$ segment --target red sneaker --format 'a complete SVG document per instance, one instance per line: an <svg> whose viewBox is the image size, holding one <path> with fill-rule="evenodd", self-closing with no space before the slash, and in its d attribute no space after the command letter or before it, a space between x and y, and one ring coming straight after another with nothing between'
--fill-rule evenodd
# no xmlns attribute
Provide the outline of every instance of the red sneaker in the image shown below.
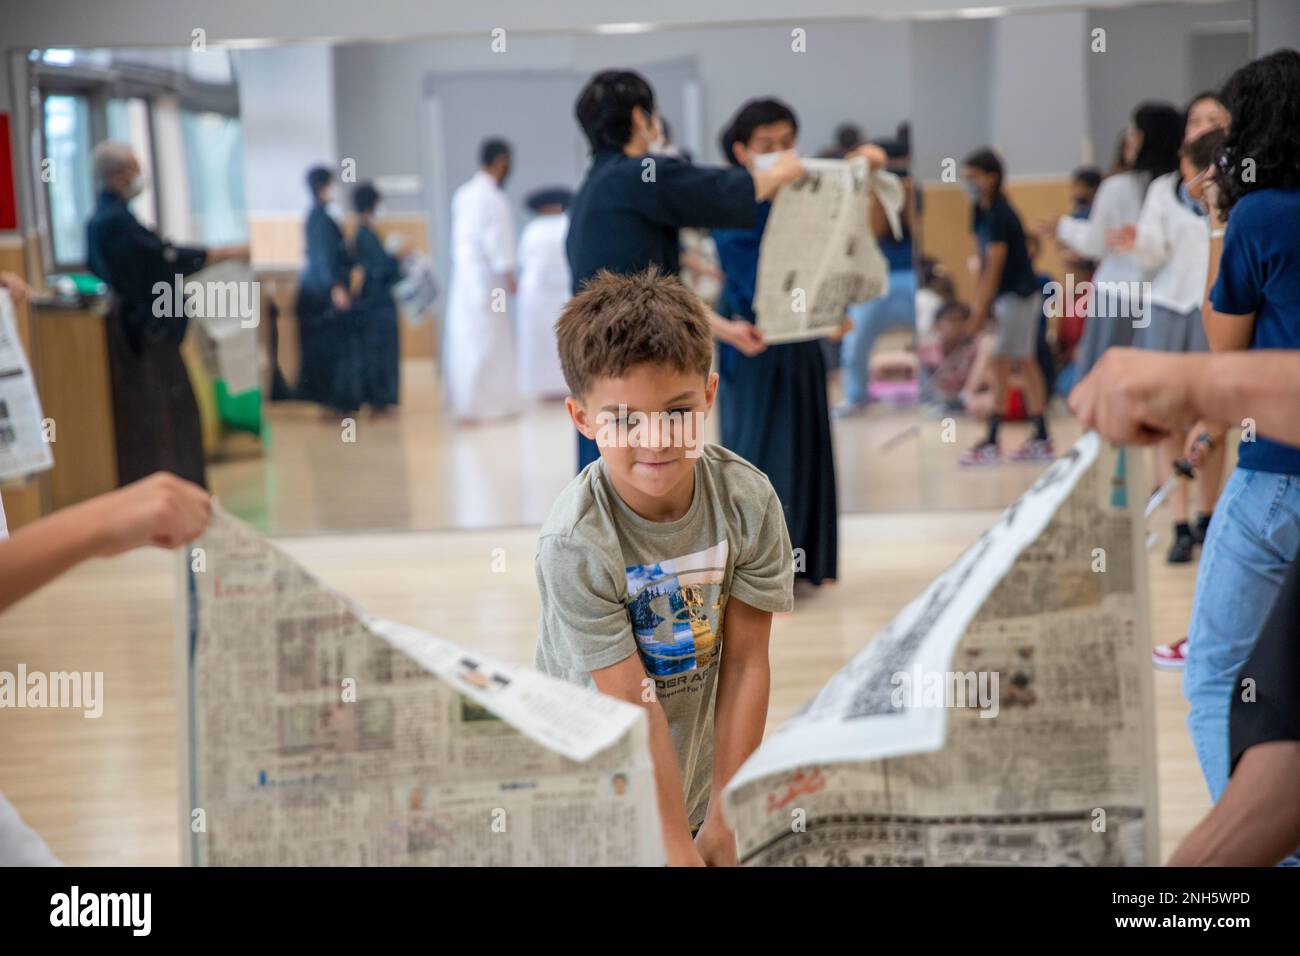
<svg viewBox="0 0 1300 956"><path fill-rule="evenodd" d="M1157 668L1175 670L1185 668L1186 658L1187 639L1183 638L1172 644L1166 644L1158 645L1153 649L1152 658L1153 665Z"/></svg>

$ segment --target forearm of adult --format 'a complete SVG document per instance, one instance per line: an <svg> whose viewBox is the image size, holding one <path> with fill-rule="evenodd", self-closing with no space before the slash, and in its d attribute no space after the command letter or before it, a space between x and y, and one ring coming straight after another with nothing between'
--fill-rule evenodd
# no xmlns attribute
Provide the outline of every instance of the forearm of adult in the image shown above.
<svg viewBox="0 0 1300 956"><path fill-rule="evenodd" d="M1300 446L1300 351L1261 350L1216 353L1208 357L1206 373L1191 376L1192 395L1197 415L1203 419L1236 425L1246 419L1253 420L1259 434L1288 444Z"/></svg>
<svg viewBox="0 0 1300 956"><path fill-rule="evenodd" d="M1169 860L1169 866L1273 866L1289 854L1300 842L1300 803L1295 800L1296 789L1300 784L1300 741L1270 741L1250 748L1242 756L1221 798L1209 814L1182 842Z"/></svg>

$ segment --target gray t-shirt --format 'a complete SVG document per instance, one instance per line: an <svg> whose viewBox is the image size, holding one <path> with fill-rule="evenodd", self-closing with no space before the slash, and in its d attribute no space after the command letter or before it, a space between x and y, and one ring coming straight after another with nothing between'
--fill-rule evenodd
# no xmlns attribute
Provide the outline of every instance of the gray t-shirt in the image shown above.
<svg viewBox="0 0 1300 956"><path fill-rule="evenodd" d="M780 502L766 476L753 465L722 447L705 443L695 465L695 491L687 514L674 522L655 522L637 515L618 497L601 459L586 468L561 493L542 528L535 562L542 612L535 664L540 671L573 683L592 686L591 671L611 666L637 652L667 717L682 776L685 802L693 826L702 822L709 799L713 749L713 711L726 602L731 595L762 611L787 611L793 606L793 573L791 547Z"/></svg>

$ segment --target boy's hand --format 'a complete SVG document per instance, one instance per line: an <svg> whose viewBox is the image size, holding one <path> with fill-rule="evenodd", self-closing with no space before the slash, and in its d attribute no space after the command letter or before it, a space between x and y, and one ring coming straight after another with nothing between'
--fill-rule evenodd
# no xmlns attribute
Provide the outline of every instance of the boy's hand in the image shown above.
<svg viewBox="0 0 1300 956"><path fill-rule="evenodd" d="M93 529L96 553L101 556L112 556L145 544L168 548L176 547L197 537L206 527L211 515L211 497L207 491L170 473L159 472L85 503L89 527Z"/></svg>
<svg viewBox="0 0 1300 956"><path fill-rule="evenodd" d="M667 865L671 867L703 867L708 865L701 855L695 843L689 839L684 842L665 844L665 852Z"/></svg>
<svg viewBox="0 0 1300 956"><path fill-rule="evenodd" d="M718 817L707 817L695 838L695 845L706 866L738 866L738 855L734 833Z"/></svg>

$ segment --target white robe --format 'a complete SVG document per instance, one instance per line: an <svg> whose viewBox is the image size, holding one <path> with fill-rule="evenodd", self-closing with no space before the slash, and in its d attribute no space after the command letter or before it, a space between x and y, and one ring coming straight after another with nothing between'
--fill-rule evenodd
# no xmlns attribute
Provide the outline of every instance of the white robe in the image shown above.
<svg viewBox="0 0 1300 956"><path fill-rule="evenodd" d="M532 397L561 397L568 394L559 359L554 326L570 296L571 278L565 246L569 217L563 214L537 216L525 227L520 238L520 275L518 301L519 340L519 380L521 392Z"/></svg>
<svg viewBox="0 0 1300 956"><path fill-rule="evenodd" d="M479 420L503 417L518 412L520 403L515 378L515 350L506 302L505 277L516 266L512 220L509 202L493 177L480 170L454 193L451 205L451 251L452 273L446 318L445 351L442 363L448 401L453 414L460 419Z"/></svg>

